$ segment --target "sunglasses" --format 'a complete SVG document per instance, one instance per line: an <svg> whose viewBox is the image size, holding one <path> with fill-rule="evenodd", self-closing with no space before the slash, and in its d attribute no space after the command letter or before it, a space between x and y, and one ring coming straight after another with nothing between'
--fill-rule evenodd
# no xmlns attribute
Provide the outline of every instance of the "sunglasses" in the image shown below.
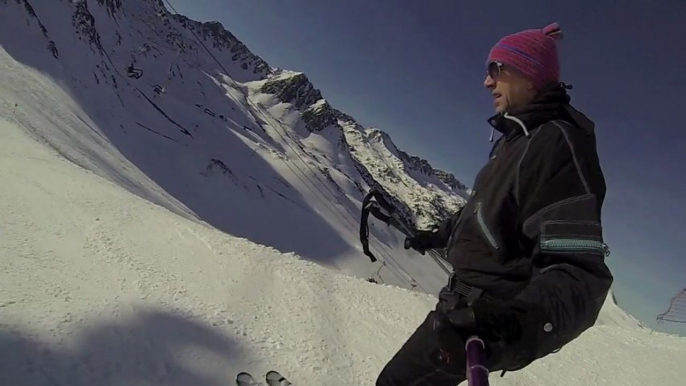
<svg viewBox="0 0 686 386"><path fill-rule="evenodd" d="M504 66L504 64L500 62L490 62L487 68L487 73L492 79L496 79L500 76Z"/></svg>

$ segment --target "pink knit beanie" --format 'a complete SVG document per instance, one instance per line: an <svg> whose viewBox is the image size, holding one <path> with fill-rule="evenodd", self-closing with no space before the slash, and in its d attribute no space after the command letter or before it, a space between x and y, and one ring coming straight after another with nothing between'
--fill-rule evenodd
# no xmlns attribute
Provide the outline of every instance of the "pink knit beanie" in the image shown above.
<svg viewBox="0 0 686 386"><path fill-rule="evenodd" d="M541 29L535 29L527 30L506 36L499 41L491 50L488 57L487 66L493 62L502 62L505 66L515 69L532 81L539 90L551 83L559 82L560 68L556 40L562 39L562 32L557 21Z"/></svg>

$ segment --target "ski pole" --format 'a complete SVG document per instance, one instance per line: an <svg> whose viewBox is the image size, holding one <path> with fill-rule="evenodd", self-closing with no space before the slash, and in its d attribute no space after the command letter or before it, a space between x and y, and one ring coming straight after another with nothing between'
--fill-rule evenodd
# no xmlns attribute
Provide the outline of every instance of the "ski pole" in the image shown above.
<svg viewBox="0 0 686 386"><path fill-rule="evenodd" d="M488 369L485 365L485 343L477 336L473 335L468 338L465 345L466 354L467 378L469 386L488 386L489 384L488 377L489 373Z"/></svg>

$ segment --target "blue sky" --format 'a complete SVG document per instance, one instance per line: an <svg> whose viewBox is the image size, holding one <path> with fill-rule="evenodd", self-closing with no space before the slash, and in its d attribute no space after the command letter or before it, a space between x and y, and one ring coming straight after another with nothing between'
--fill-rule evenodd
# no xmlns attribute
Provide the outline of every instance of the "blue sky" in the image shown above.
<svg viewBox="0 0 686 386"><path fill-rule="evenodd" d="M465 1L360 0L332 1L310 0L273 1L259 0L169 0L178 12L200 21L217 20L272 66L304 72L332 105L350 115L363 125L378 127L389 133L398 147L430 161L433 166L452 172L469 186L490 151L488 119L493 113L490 95L483 87L486 55L494 43L504 35L558 21L566 36L559 44L562 80L575 87L570 92L573 104L595 121L599 153L609 187L603 214L606 241L613 252L607 261L615 276L615 292L621 306L652 328L686 335L686 325L654 323L655 316L667 309L670 298L686 285L686 260L682 247L686 233L686 172L686 126L680 115L686 111L686 45L682 44L686 28L686 1L622 1L621 6L612 1L579 1L573 2L527 1L527 9L512 1L469 2Z"/></svg>

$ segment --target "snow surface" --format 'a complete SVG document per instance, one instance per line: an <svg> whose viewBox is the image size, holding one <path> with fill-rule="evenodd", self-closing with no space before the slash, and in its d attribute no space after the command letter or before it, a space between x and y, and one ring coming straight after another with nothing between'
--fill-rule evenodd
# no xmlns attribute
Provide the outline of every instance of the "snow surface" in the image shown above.
<svg viewBox="0 0 686 386"><path fill-rule="evenodd" d="M136 195L68 161L31 139L24 131L2 119L0 150L0 211L2 215L0 253L0 316L0 385L227 385L237 372L246 370L259 374L276 367L299 385L331 384L336 385L373 384L376 375L433 306L434 296L395 287L373 284L226 233L204 224L189 220ZM686 339L610 323L592 328L561 351L505 378L492 377L492 385L683 385ZM620 309L612 308L609 320L624 317Z"/></svg>
<svg viewBox="0 0 686 386"><path fill-rule="evenodd" d="M296 76L296 72L274 69L265 76L246 70L225 50L208 45L230 71L226 75L193 42L193 36L154 1L122 0L122 8L105 8L118 2L30 0L36 18L28 13L27 1L0 1L0 266L0 385L20 385L226 385L237 371L263 372L276 367L297 384L372 384L378 372L434 305L436 292L445 282L445 275L430 259L402 249L403 235L373 221L371 249L387 265L379 271L385 286L364 282L382 266L362 256L358 232L360 203L369 186L357 168L361 163L376 181L414 210L420 226L435 215L429 201L438 200L448 207L463 202L463 197L435 178L407 167L389 137L379 130L362 128L345 121L315 133L304 128L301 111L259 88L268 78ZM684 385L686 339L650 331L614 304L610 293L596 325L563 350L505 378L491 377L495 385ZM99 54L75 20L75 6L86 4L107 57ZM124 76L123 70L138 51L136 65L146 72L138 81ZM189 53L180 53L170 41L185 43ZM59 59L46 48L49 40L57 44ZM151 89L154 84L164 85L165 93L157 97ZM144 43L152 47L145 54L138 50Z"/></svg>

